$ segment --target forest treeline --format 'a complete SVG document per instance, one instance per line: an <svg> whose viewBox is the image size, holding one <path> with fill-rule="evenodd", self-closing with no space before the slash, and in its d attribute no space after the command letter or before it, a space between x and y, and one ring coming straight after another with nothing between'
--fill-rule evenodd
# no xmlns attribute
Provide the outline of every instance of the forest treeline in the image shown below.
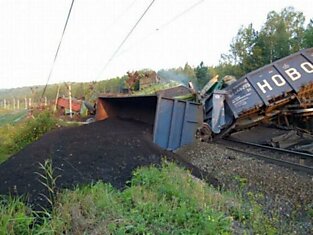
<svg viewBox="0 0 313 235"><path fill-rule="evenodd" d="M272 11L267 14L265 22L260 29L256 29L252 24L240 28L230 44L230 48L228 52L222 54L218 65L214 66L208 66L201 62L195 68L187 63L183 66L178 68L164 69L158 71L158 75L164 80L174 80L185 84L191 80L199 89L205 85L210 79L216 75L223 77L226 75L232 75L238 78L249 72L261 67L274 61L303 49L313 47L313 19L310 19L308 25L303 13L295 10L293 7L288 7L278 12ZM121 91L125 86L125 82L127 75L106 80L83 83L72 83L72 96L79 98L84 97L88 100L93 101L101 93L116 93ZM43 93L44 86L33 86L20 88L0 90L0 99L6 98L8 99L13 98L22 99L26 97L33 97L34 101L39 100ZM48 86L44 95L50 100L55 98L57 93L58 87L60 85L60 96L68 94L67 88L65 84L53 84ZM143 69L140 73L144 73L147 69Z"/></svg>

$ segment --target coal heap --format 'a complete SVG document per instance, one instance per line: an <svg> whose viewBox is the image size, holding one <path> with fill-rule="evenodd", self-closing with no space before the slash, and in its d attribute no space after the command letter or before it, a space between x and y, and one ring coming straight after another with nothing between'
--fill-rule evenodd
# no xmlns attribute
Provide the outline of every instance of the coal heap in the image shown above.
<svg viewBox="0 0 313 235"><path fill-rule="evenodd" d="M60 176L57 180L57 186L59 189L64 188L72 188L77 185L86 184L102 180L111 184L118 189L122 189L130 178L133 170L140 166L155 165L160 165L162 157L166 156L168 160L174 160L187 167L192 169L192 166L182 160L178 160L178 156L171 153L160 148L152 142L152 133L153 127L144 123L130 120L110 119L105 120L82 126L55 130L45 135L37 141L31 144L10 158L0 166L0 194L25 195L28 203L32 204L35 208L39 206L44 207L48 205L46 199L40 194L48 194L45 188L39 181L39 177L35 172L44 173L39 167L39 163L43 163L47 159L52 159L53 168L55 169L55 176Z"/></svg>

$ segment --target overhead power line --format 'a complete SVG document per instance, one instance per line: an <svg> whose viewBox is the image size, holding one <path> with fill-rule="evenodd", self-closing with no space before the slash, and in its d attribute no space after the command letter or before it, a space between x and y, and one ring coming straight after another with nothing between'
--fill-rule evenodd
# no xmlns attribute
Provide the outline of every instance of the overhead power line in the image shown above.
<svg viewBox="0 0 313 235"><path fill-rule="evenodd" d="M200 4L204 2L204 0L199 0L201 1L198 1L192 5L188 7L188 8L176 15L172 18L163 24L161 25L152 32L146 36L138 40L127 48L119 53L118 56L119 56L130 50L136 46L140 44L139 43L145 40L150 37L154 34L162 29L166 28L168 26L177 20L181 17L186 14Z"/></svg>
<svg viewBox="0 0 313 235"><path fill-rule="evenodd" d="M201 1L198 1L180 13L176 15L168 21L160 26L158 29L159 30L163 28L164 28L172 23L181 17L186 14L194 8L203 2L205 1L203 0L199 0Z"/></svg>
<svg viewBox="0 0 313 235"><path fill-rule="evenodd" d="M109 25L108 26L105 30L103 30L105 33L109 31L109 29L113 26L125 16L126 12L130 10L136 2L138 0L133 0L117 17L115 17L114 21Z"/></svg>
<svg viewBox="0 0 313 235"><path fill-rule="evenodd" d="M56 51L52 65L49 73L45 87L42 94L41 98L43 98L44 95L48 84L54 69L54 68L58 55L62 42L67 26L70 16L73 6L75 0L72 0L72 2L69 10L68 13L66 20L61 37Z"/></svg>
<svg viewBox="0 0 313 235"><path fill-rule="evenodd" d="M140 17L135 24L128 33L116 49L100 72L96 78L98 78L108 66L117 54L121 48L133 32L138 25L142 19L146 14L151 7L155 1L156 0L152 0L151 2Z"/></svg>

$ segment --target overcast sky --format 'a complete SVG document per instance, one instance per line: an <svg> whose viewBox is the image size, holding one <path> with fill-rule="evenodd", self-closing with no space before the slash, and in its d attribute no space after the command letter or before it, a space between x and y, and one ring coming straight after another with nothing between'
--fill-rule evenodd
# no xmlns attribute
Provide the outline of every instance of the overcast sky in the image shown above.
<svg viewBox="0 0 313 235"><path fill-rule="evenodd" d="M312 0L235 0L156 0L152 6L116 56L107 67L103 67L152 0L75 0L71 15L53 72L49 83L54 83L66 81L90 81L107 79L116 76L122 76L128 71L149 68L156 70L182 66L187 62L192 66L196 66L202 61L207 65L217 65L221 54L227 52L232 39L236 34L241 25L247 26L251 22L257 30L265 22L267 13L272 10L279 11L286 6L294 6L296 10L302 11L308 20L313 17ZM46 83L71 2L71 0L0 0L0 88L8 88L32 85L42 85Z"/></svg>

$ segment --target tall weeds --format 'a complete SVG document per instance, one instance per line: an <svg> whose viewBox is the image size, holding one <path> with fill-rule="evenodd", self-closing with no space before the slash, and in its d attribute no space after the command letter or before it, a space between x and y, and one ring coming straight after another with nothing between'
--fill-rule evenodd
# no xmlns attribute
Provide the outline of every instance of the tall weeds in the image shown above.
<svg viewBox="0 0 313 235"><path fill-rule="evenodd" d="M44 173L34 172L39 176L39 180L42 185L47 189L48 193L48 195L42 194L41 195L47 200L51 207L53 207L56 201L57 190L56 183L57 179L61 176L55 176L54 171L54 170L51 159L47 159L43 164L41 163L39 163L39 167L43 172Z"/></svg>

